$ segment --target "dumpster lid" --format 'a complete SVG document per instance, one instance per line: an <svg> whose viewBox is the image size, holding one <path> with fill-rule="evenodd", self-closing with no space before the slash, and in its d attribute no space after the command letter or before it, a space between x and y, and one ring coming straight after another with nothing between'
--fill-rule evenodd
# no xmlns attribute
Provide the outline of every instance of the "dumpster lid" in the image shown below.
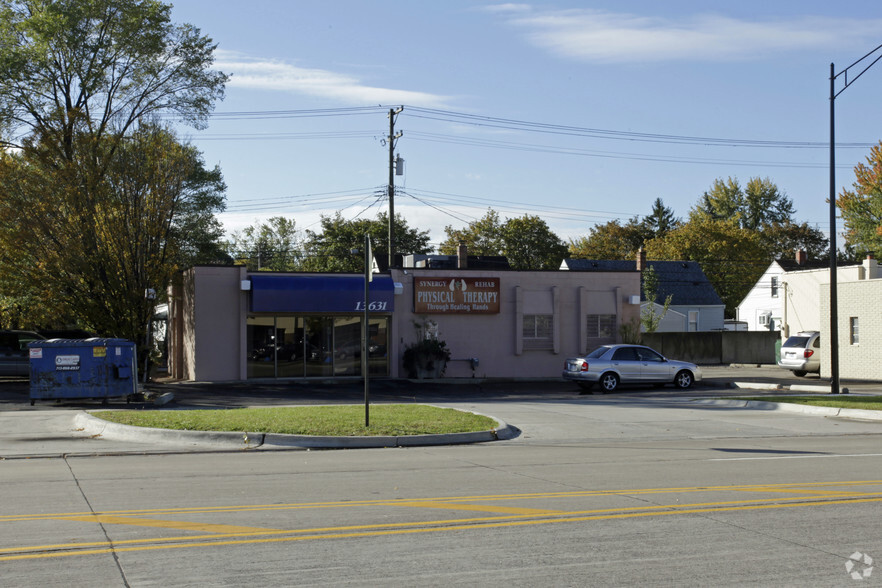
<svg viewBox="0 0 882 588"><path fill-rule="evenodd" d="M115 345L134 345L134 343L125 339L119 338L90 338L86 339L57 339L39 340L28 344L29 348L33 347L40 348L63 347L99 347Z"/></svg>

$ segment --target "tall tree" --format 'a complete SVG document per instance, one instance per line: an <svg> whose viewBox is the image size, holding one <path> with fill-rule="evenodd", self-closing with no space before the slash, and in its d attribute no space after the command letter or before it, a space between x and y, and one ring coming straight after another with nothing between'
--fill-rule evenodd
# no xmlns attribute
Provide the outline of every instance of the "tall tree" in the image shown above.
<svg viewBox="0 0 882 588"><path fill-rule="evenodd" d="M445 229L447 238L438 249L441 254L456 255L460 243L466 243L470 255L506 256L512 268L523 270L557 269L567 254L567 246L556 234L552 232L545 221L538 216L526 214L521 217L500 221L498 213L490 209L485 216L469 224L466 228L457 230L448 225Z"/></svg>
<svg viewBox="0 0 882 588"><path fill-rule="evenodd" d="M761 230L773 224L791 223L794 212L792 201L768 178L751 178L743 190L737 180L730 177L726 181L717 178L709 191L704 193L699 203L693 208L692 215L703 215L715 220L737 219L740 227L751 230Z"/></svg>
<svg viewBox="0 0 882 588"><path fill-rule="evenodd" d="M649 215L643 217L641 224L645 234L645 239L662 237L671 231L679 227L682 223L681 219L677 218L672 209L665 206L661 198L657 198L653 204L652 210Z"/></svg>
<svg viewBox="0 0 882 588"><path fill-rule="evenodd" d="M873 147L865 163L859 163L855 168L855 181L852 190L843 190L837 201L844 223L844 232L847 245L854 249L859 258L869 252L882 253L882 143Z"/></svg>
<svg viewBox="0 0 882 588"><path fill-rule="evenodd" d="M638 217L633 217L623 226L619 220L613 220L603 224L599 224L590 229L588 235L575 240L571 239L569 245L569 252L572 257L585 259L608 260L634 259L637 251L652 234L647 227Z"/></svg>
<svg viewBox="0 0 882 588"><path fill-rule="evenodd" d="M258 222L241 230L232 233L228 250L238 264L243 264L254 270L281 271L295 271L299 269L302 262L301 244L294 220L276 215L265 222Z"/></svg>
<svg viewBox="0 0 882 588"><path fill-rule="evenodd" d="M322 231L317 233L307 229L304 244L304 258L301 266L304 271L364 272L364 256L351 253L356 249L361 250L364 245L364 234L370 234L374 256L380 258L388 255L388 214L381 212L375 220L364 219L346 220L338 211L334 217L321 216ZM432 249L429 245L429 232L410 228L405 218L396 214L394 239L397 250L415 254L429 253Z"/></svg>
<svg viewBox="0 0 882 588"><path fill-rule="evenodd" d="M719 220L700 215L665 236L648 241L646 245L647 259L682 261L697 261L725 304L728 317L734 316L734 309L763 273L768 265L768 255L763 246L758 232L740 228L735 219Z"/></svg>
<svg viewBox="0 0 882 588"><path fill-rule="evenodd" d="M439 246L439 253L447 255L453 255L457 254L459 243L466 243L470 255L485 255L496 256L504 254L505 246L502 230L502 223L497 212L489 208L485 216L468 224L464 229L454 229L451 225L445 226L446 240Z"/></svg>
<svg viewBox="0 0 882 588"><path fill-rule="evenodd" d="M518 270L531 270L558 269L567 253L567 247L559 237L551 231L545 221L536 216L530 215L506 220L502 228L502 236L505 248L505 254L512 268Z"/></svg>
<svg viewBox="0 0 882 588"><path fill-rule="evenodd" d="M168 132L148 123L152 115L172 114L197 127L203 125L217 100L222 99L227 75L211 69L215 45L192 26L171 23L171 6L155 0L0 0L0 143L19 152L5 152L2 163L3 209L0 213L0 261L5 279L26 294L42 296L44 304L65 308L102 334L115 334L143 342L149 304L144 301L144 280L161 293L173 262L211 253L210 237L219 227L213 217L221 185L219 172L204 169L194 151L179 144ZM134 244L111 234L126 223L141 235ZM34 271L24 269L19 253L51 250L53 255L31 258ZM186 232L196 229L202 244L181 242ZM23 210L31 227L21 229ZM192 189L204 190L201 203ZM132 269L121 266L123 260L136 264ZM168 154L157 151L160 145L171 150Z"/></svg>
<svg viewBox="0 0 882 588"><path fill-rule="evenodd" d="M804 222L800 224L787 222L781 224L775 223L766 227L759 233L764 247L768 255L768 259L792 259L795 250L804 250L810 259L824 259L829 253L829 241L824 233Z"/></svg>
<svg viewBox="0 0 882 588"><path fill-rule="evenodd" d="M38 135L58 158L73 160L76 136L85 134L92 139L90 149L114 149L133 125L155 113L173 113L197 127L205 122L216 101L222 99L227 75L211 69L215 46L192 25L174 25L170 21L171 6L155 0L0 0L0 127L3 139L11 145L14 136ZM113 138L108 142L101 139L108 135Z"/></svg>
<svg viewBox="0 0 882 588"><path fill-rule="evenodd" d="M33 147L15 155L0 156L0 190L5 195L0 204L0 262L7 280L6 287L23 299L37 300L56 309L60 316L72 316L83 326L101 334L119 336L144 343L144 329L156 301L144 296L149 289L161 295L182 262L194 260L203 244L190 241L189 227L200 226L207 229L199 238L212 234L213 213L223 209L225 188L219 170L208 171L194 148L180 144L169 131L144 124L113 152L111 160L94 162L105 169L101 182L83 191L81 169L89 167L89 162L77 160L61 168L56 159ZM30 316L46 319L44 310L36 308ZM82 156L91 157L88 148Z"/></svg>

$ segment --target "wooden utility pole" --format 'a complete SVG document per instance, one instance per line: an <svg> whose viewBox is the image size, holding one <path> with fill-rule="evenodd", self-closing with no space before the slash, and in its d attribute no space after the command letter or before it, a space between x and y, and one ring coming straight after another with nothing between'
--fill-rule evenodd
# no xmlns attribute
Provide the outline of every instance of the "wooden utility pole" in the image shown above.
<svg viewBox="0 0 882 588"><path fill-rule="evenodd" d="M396 109L390 109L388 116L390 123L388 140L389 152L389 172L388 189L389 211L388 244L388 264L389 268L393 267L395 251L394 248L394 221L395 217L394 210L394 153L395 141L403 135L400 131L397 135L394 129L396 115L403 111L403 106Z"/></svg>

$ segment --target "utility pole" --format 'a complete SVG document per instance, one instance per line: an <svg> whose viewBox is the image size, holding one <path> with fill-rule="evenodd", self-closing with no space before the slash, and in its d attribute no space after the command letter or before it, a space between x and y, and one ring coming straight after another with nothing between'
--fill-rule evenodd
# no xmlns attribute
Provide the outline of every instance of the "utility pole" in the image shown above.
<svg viewBox="0 0 882 588"><path fill-rule="evenodd" d="M830 181L828 203L829 201L830 225L830 327L831 394L840 394L838 308L837 273L836 218L835 144L835 99L876 63L882 59L879 53L882 48L881 44L838 73L836 73L834 64L830 63L830 168L829 175ZM860 72L849 79L849 71L858 66L864 67ZM842 87L836 92L836 80L842 77ZM868 65L864 65L865 61L873 57Z"/></svg>
<svg viewBox="0 0 882 588"><path fill-rule="evenodd" d="M403 111L403 106L396 109L390 109L388 116L390 123L388 140L389 152L389 170L388 189L389 211L388 244L388 265L390 269L394 264L394 221L395 217L394 212L394 153L395 141L402 136L402 132L395 133L394 129L396 116Z"/></svg>

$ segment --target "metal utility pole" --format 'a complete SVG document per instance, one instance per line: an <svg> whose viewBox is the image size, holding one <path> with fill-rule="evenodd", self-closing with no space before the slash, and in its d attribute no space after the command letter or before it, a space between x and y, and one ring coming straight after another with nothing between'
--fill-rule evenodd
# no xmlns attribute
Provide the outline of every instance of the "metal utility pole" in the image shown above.
<svg viewBox="0 0 882 588"><path fill-rule="evenodd" d="M853 68L882 49L881 44L861 58L836 74L834 64L830 63L830 185L829 189L830 229L830 323L831 393L837 395L840 391L838 313L837 274L836 219L835 149L835 99L871 67L882 58L880 54L850 80L848 71ZM843 77L843 86L837 93L835 87L836 78Z"/></svg>
<svg viewBox="0 0 882 588"><path fill-rule="evenodd" d="M395 167L394 153L395 141L402 136L401 132L396 134L394 128L396 116L403 111L403 106L396 109L390 109L388 116L390 123L388 140L389 152L389 170L388 189L389 211L388 244L388 266L391 268L394 264L394 221L395 217L394 212L394 165Z"/></svg>

